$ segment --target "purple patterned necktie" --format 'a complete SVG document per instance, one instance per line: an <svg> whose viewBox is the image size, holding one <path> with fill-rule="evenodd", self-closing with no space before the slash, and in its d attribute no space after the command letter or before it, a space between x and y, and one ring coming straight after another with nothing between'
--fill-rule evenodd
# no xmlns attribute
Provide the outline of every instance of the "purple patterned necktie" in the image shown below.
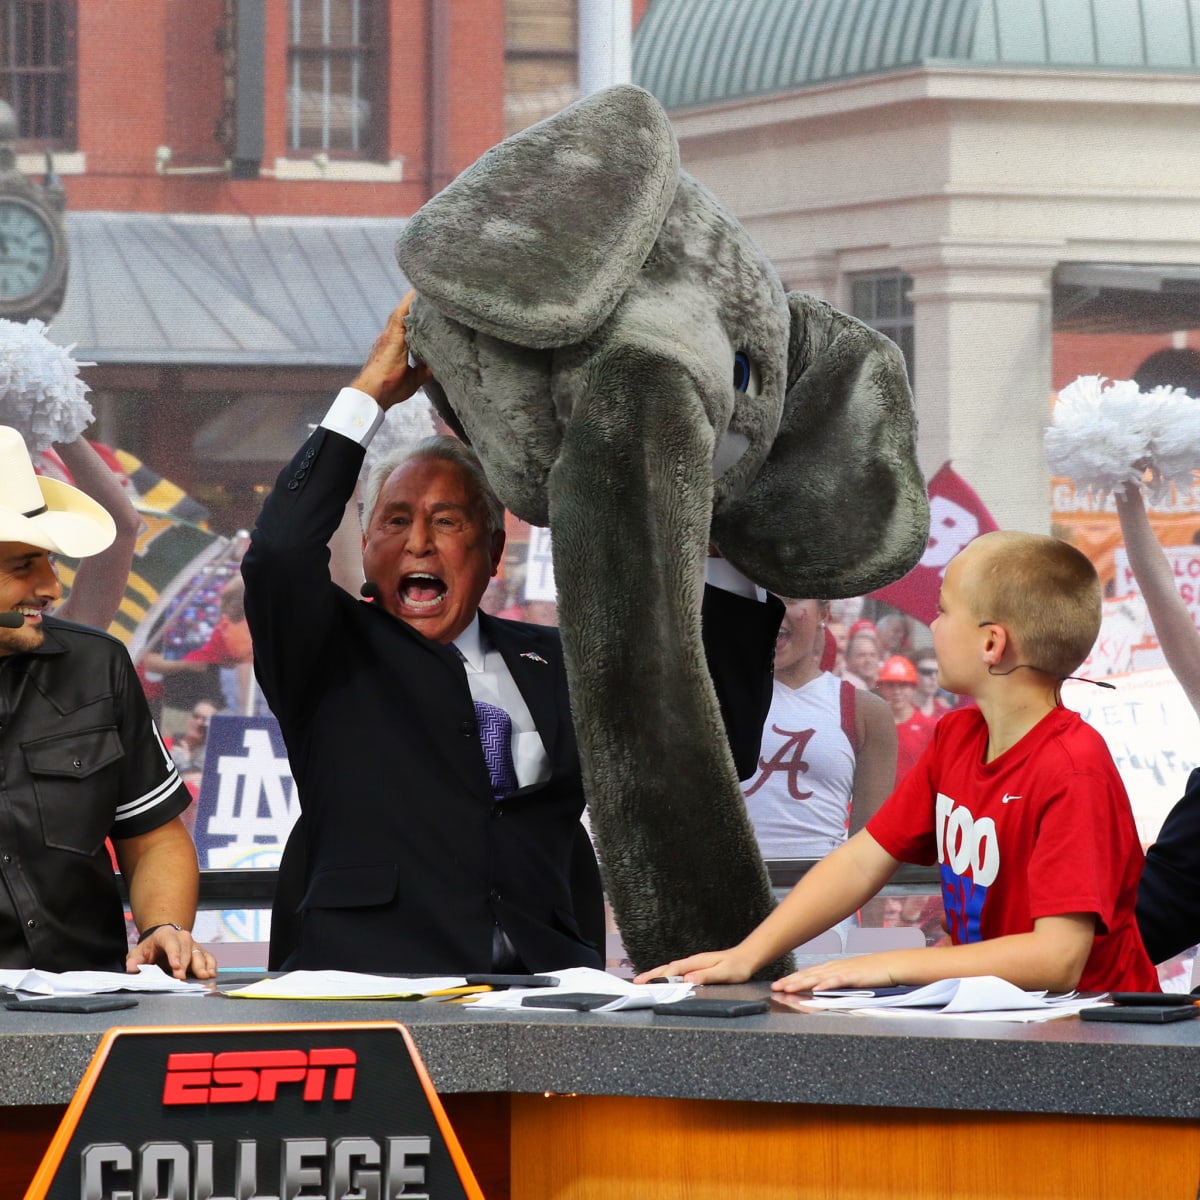
<svg viewBox="0 0 1200 1200"><path fill-rule="evenodd" d="M504 709L482 701L473 701L484 755L492 785L494 800L500 800L517 788L517 778L511 749L512 719Z"/></svg>

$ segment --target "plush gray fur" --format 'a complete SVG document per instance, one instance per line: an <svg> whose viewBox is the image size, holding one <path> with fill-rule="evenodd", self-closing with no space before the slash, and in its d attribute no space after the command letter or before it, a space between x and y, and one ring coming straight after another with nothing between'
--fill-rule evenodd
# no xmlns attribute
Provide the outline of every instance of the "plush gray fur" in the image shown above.
<svg viewBox="0 0 1200 1200"><path fill-rule="evenodd" d="M676 143L659 105L640 88L617 87L589 98L494 148L418 212L400 237L396 256L418 293L409 318L410 347L435 371L438 409L476 446L499 496L519 517L552 527L560 622L589 806L609 895L633 963L644 967L740 940L771 908L769 887L742 801L701 646L698 607L709 540L752 579L785 595L856 595L900 576L921 557L929 509L915 458L912 403L899 354L885 338L808 296L786 296L774 271L741 227L699 183L679 170ZM750 387L734 390L736 354L754 365Z"/></svg>
<svg viewBox="0 0 1200 1200"><path fill-rule="evenodd" d="M926 485L914 461L915 417L901 353L889 339L813 297L793 292L788 296L791 324L783 417L766 462L748 488L714 512L713 537L725 555L746 574L777 594L831 598L862 595L895 580L921 558L929 534Z"/></svg>
<svg viewBox="0 0 1200 1200"><path fill-rule="evenodd" d="M632 88L602 93L495 147L411 219L402 240L409 278L443 313L495 338L538 349L571 345L595 330L616 305L653 246L678 182L678 151L665 114L649 94Z"/></svg>

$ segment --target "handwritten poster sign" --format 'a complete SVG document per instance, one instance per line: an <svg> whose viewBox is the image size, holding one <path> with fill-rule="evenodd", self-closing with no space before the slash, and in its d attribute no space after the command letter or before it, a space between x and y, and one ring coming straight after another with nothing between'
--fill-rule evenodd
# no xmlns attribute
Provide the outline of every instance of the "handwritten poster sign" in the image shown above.
<svg viewBox="0 0 1200 1200"><path fill-rule="evenodd" d="M1168 546L1163 549L1175 577L1176 588L1191 614L1194 623L1200 630L1200 546L1188 545L1184 546ZM1129 563L1127 551L1123 547L1114 551L1114 591L1116 595L1140 594L1140 590Z"/></svg>
<svg viewBox="0 0 1200 1200"><path fill-rule="evenodd" d="M1200 722L1175 678L1166 668L1111 677L1115 692L1071 680L1062 686L1063 703L1084 717L1105 739L1128 791L1142 844L1152 843L1168 811L1182 795L1190 772L1200 764Z"/></svg>

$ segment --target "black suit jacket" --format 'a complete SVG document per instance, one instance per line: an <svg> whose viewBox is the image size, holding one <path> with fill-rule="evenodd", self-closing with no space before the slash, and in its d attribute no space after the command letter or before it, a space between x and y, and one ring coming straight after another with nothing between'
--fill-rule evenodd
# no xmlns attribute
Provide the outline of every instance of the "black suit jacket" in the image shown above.
<svg viewBox="0 0 1200 1200"><path fill-rule="evenodd" d="M1160 963L1200 942L1200 769L1191 771L1184 794L1164 820L1156 841L1146 852L1146 860L1138 890L1135 913L1142 938L1152 962Z"/></svg>
<svg viewBox="0 0 1200 1200"><path fill-rule="evenodd" d="M551 763L550 778L494 803L464 667L454 651L427 639L374 605L353 598L329 580L327 546L355 484L365 451L343 436L319 427L283 473L266 501L243 565L256 672L283 734L300 799L305 885L295 946L286 966L457 974L491 969L492 930L497 919L530 971L602 963L600 898L591 851L581 852L582 781L557 630L480 616L482 634L503 657L533 716ZM754 756L769 693L770 655L779 614L753 601L742 600L725 652L752 641L754 654L740 657L739 674L748 680L743 729L753 731ZM721 598L723 610L740 598ZM576 911L583 895L590 911Z"/></svg>

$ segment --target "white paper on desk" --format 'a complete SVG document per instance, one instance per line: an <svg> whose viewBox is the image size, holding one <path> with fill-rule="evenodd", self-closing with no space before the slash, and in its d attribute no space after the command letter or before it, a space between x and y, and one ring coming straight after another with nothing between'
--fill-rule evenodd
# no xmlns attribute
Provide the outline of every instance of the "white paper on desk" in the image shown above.
<svg viewBox="0 0 1200 1200"><path fill-rule="evenodd" d="M966 1014L1009 1013L1016 1011L1043 1011L1051 1015L1060 1015L1095 1002L1095 997L1081 1002L1074 992L1060 995L1050 995L1044 991L1026 991L998 977L982 976L942 980L899 995L874 996L866 989L857 991L849 989L815 993L811 1001L803 1001L806 1007L843 1011L904 1010L920 1009L924 1011L958 1015Z"/></svg>
<svg viewBox="0 0 1200 1200"><path fill-rule="evenodd" d="M140 964L137 974L101 971L81 971L53 972L34 969L0 969L0 985L18 991L44 996L93 995L119 991L146 993L205 994L209 989L205 984L193 981L181 981L168 974L156 965Z"/></svg>
<svg viewBox="0 0 1200 1200"><path fill-rule="evenodd" d="M560 980L556 987L516 988L481 994L471 1002L471 1008L492 1008L511 1009L522 1008L522 998L528 995L549 996L572 993L612 994L612 1002L590 1011L607 1012L651 1007L656 1004L674 1002L693 994L693 985L687 983L675 984L634 984L601 970L592 968L569 968L547 972Z"/></svg>
<svg viewBox="0 0 1200 1200"><path fill-rule="evenodd" d="M306 999L332 1000L337 999L417 999L437 992L466 986L465 977L440 977L402 978L334 970L298 970L225 992L227 996L238 998L277 999L293 1000Z"/></svg>
<svg viewBox="0 0 1200 1200"><path fill-rule="evenodd" d="M1006 1022L1038 1023L1076 1016L1080 1009L1096 1005L1098 997L1091 996L1086 998L1077 997L1059 1002L1054 1000L1045 1007L1010 1010L964 1011L948 1013L944 1009L882 1008L840 1010L852 1015L893 1018L904 1018L925 1017L939 1020L947 1016L955 1020L990 1023Z"/></svg>

